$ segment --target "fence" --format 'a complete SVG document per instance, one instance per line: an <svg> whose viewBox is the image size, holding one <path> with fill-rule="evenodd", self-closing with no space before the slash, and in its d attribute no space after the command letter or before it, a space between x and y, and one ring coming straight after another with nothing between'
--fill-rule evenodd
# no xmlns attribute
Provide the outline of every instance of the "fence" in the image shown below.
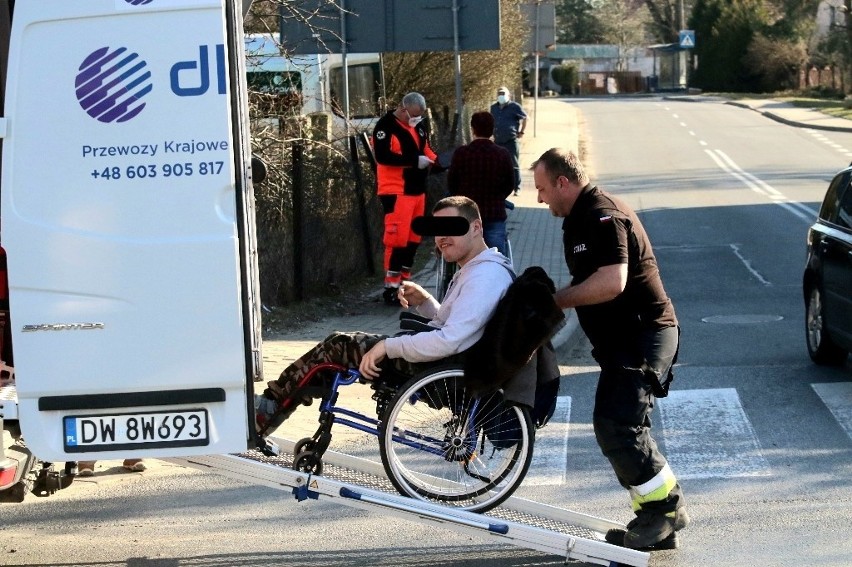
<svg viewBox="0 0 852 567"><path fill-rule="evenodd" d="M381 208L375 196L374 176L363 151L358 150L355 162L351 158L352 147L347 139L329 142L327 117L319 115L286 119L281 125L279 137L254 132L255 150L267 163L270 173L267 181L255 187L258 222L258 251L261 296L264 303L276 305L334 292L346 286L349 281L369 275L381 264Z"/></svg>
<svg viewBox="0 0 852 567"><path fill-rule="evenodd" d="M646 90L646 82L639 71L624 71L620 72L612 71L599 71L595 72L583 72L579 73L580 95L599 94L634 93L642 92Z"/></svg>
<svg viewBox="0 0 852 567"><path fill-rule="evenodd" d="M280 305L317 296L332 294L367 276L375 275L377 290L382 286L382 254L383 212L375 190L375 175L362 143L355 138L331 141L330 118L322 114L287 118L270 129L269 122L257 121L253 133L253 151L267 163L268 179L255 187L261 299L267 305ZM446 192L445 177L441 175L429 178L427 209ZM429 137L441 139L434 128Z"/></svg>
<svg viewBox="0 0 852 567"><path fill-rule="evenodd" d="M814 88L821 88L834 90L842 93L846 93L844 71L839 66L827 66L820 68L814 66L799 70L799 89Z"/></svg>

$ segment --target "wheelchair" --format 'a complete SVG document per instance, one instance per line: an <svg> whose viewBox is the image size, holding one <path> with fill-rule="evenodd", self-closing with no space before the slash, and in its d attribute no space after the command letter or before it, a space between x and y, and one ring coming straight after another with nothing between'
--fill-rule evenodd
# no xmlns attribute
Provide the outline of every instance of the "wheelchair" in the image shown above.
<svg viewBox="0 0 852 567"><path fill-rule="evenodd" d="M378 436L381 462L390 482L401 495L470 511L483 512L492 509L507 499L520 485L530 465L534 442L534 429L528 408L505 401L500 391L482 396L473 395L466 387L462 365L457 363L439 364L407 379L388 378L368 382L357 370L330 363L324 363L315 367L302 379L290 398L282 404L286 409L313 380L321 380L328 386L320 402L319 427L312 437L303 438L295 444L293 468L309 473L322 475L322 457L331 442L333 425L337 423ZM376 418L336 405L340 389L355 382L368 383L375 392L372 398L376 403Z"/></svg>

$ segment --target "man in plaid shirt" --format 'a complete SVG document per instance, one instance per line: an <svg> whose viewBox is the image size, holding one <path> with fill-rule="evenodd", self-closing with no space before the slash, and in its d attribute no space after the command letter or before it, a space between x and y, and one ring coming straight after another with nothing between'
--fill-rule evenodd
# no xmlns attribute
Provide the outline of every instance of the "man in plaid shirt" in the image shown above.
<svg viewBox="0 0 852 567"><path fill-rule="evenodd" d="M490 112L476 112L471 118L471 127L474 138L472 142L455 150L448 173L447 181L450 194L466 196L475 201L481 212L484 228L484 238L488 248L497 248L503 255L507 255L506 212L505 200L514 190L514 171L512 159L508 151L490 140L494 130L494 119Z"/></svg>

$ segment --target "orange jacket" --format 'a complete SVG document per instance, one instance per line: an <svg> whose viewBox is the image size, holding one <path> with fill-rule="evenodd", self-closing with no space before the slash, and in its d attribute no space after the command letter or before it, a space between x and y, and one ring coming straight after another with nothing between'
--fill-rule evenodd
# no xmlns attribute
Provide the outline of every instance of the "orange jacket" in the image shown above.
<svg viewBox="0 0 852 567"><path fill-rule="evenodd" d="M424 155L436 162L437 156L429 144L427 131L422 123L413 128L401 122L394 116L393 112L389 112L379 120L373 132L372 143L377 164L378 195L420 195L426 193L426 180L429 169L418 169L418 157Z"/></svg>

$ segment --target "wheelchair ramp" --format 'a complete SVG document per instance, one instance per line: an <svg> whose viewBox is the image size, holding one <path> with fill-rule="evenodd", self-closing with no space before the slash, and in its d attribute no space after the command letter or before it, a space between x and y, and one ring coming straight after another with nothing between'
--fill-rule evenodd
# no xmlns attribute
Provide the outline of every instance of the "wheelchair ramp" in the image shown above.
<svg viewBox="0 0 852 567"><path fill-rule="evenodd" d="M312 475L292 469L292 442L275 438L281 450L281 455L270 457L256 450L237 455L215 455L164 459L170 462L218 474L239 480L291 492L297 500L331 500L352 507L443 527L453 531L486 538L496 543L508 544L594 564L614 566L618 564L647 567L650 554L607 544L602 538L607 529L625 527L615 522L519 498L512 497L499 507L483 515L401 496L387 479L382 464L330 451L323 455L323 476Z"/></svg>

